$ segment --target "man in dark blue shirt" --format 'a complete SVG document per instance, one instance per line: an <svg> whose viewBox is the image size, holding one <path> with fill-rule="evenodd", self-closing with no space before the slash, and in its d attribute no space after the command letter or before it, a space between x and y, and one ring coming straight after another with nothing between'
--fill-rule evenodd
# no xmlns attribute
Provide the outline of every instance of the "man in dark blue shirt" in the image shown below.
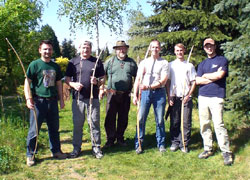
<svg viewBox="0 0 250 180"><path fill-rule="evenodd" d="M205 52L206 52L208 58L203 61L199 64L197 73L196 82L197 85L200 85L199 91L199 95L198 99L199 107L200 131L203 139L204 151L199 156L200 159L205 159L213 154L212 149L212 140L211 119L213 122L215 131L218 143L223 155L225 165L230 165L233 163L232 154L229 147L229 140L227 131L224 126L223 117L223 107L225 95L226 87L226 78L228 74L228 62L226 58L222 56L217 56L216 51L216 47L215 42L212 38L208 38L203 42Z"/></svg>

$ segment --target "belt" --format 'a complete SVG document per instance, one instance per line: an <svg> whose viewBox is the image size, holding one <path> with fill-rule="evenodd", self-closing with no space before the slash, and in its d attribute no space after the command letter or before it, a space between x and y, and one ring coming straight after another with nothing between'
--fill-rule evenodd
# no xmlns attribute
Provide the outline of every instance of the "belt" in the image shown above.
<svg viewBox="0 0 250 180"><path fill-rule="evenodd" d="M47 97L43 97L36 95L35 94L34 98L46 100L56 100L57 98L57 96Z"/></svg>
<svg viewBox="0 0 250 180"><path fill-rule="evenodd" d="M148 90L152 91L155 91L163 89L164 88L152 88Z"/></svg>
<svg viewBox="0 0 250 180"><path fill-rule="evenodd" d="M127 93L128 94L131 92L127 91L119 91L112 89L108 89L107 91L113 94L119 94L117 95L126 94Z"/></svg>

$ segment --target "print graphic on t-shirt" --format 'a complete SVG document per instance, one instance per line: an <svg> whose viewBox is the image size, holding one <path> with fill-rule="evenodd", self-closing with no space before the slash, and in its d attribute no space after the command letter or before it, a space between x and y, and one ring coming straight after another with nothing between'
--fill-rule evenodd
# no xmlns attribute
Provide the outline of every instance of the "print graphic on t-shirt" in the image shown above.
<svg viewBox="0 0 250 180"><path fill-rule="evenodd" d="M47 87L55 86L55 82L56 74L55 70L43 70L43 77L44 75L43 81L44 87L49 88Z"/></svg>
<svg viewBox="0 0 250 180"><path fill-rule="evenodd" d="M216 64L212 64L212 68L215 68L219 65Z"/></svg>

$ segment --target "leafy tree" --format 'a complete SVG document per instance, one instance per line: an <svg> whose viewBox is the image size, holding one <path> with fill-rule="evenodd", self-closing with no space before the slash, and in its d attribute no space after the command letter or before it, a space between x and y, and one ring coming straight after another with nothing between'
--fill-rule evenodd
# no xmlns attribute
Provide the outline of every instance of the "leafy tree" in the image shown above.
<svg viewBox="0 0 250 180"><path fill-rule="evenodd" d="M65 57L69 59L72 59L75 55L76 57L76 53L77 51L74 45L73 46L73 41L71 40L67 41L67 39L64 39L62 43L62 56Z"/></svg>
<svg viewBox="0 0 250 180"><path fill-rule="evenodd" d="M59 0L61 3L58 13L60 17L65 15L69 16L71 27L70 27L73 32L75 28L81 28L86 27L89 34L92 34L93 28L96 32L96 42L97 46L96 51L96 57L99 53L99 23L105 26L108 26L111 31L117 32L117 30L122 31L122 18L121 13L126 7L128 0Z"/></svg>
<svg viewBox="0 0 250 180"><path fill-rule="evenodd" d="M38 24L38 20L41 18L42 5L40 1L36 0L31 1L27 0L9 0L7 1L1 1L0 8L0 41L3 43L0 43L0 67L1 71L0 80L0 90L1 94L5 93L10 91L13 86L17 86L19 82L23 82L24 77L22 73L22 70L13 51L12 51L4 38L8 38L17 51L24 62L25 65L28 64L27 60L30 60L31 55L28 50L32 47L31 43L34 36L34 32Z"/></svg>
<svg viewBox="0 0 250 180"><path fill-rule="evenodd" d="M235 0L220 1L215 7L214 12L223 18L226 19L232 18L235 22L239 31L238 36L231 41L222 44L222 48L224 52L230 63L230 71L228 80L229 82L227 86L227 96L228 102L226 107L231 110L234 110L236 115L235 120L236 125L240 124L244 124L250 125L249 119L250 111L250 49L250 15L250 4L249 0L233 1Z"/></svg>
<svg viewBox="0 0 250 180"><path fill-rule="evenodd" d="M51 41L53 46L53 58L60 57L61 55L59 43L56 35L55 34L55 33L51 26L47 25L43 26L42 25L41 32L40 30L39 35L41 40L45 40L46 39Z"/></svg>

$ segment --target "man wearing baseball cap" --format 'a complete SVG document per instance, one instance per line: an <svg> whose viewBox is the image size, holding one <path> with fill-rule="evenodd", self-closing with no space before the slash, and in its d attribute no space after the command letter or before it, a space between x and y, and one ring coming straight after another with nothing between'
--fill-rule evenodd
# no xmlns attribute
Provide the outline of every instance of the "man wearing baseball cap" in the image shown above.
<svg viewBox="0 0 250 180"><path fill-rule="evenodd" d="M198 157L201 159L205 159L213 154L212 145L212 140L211 119L213 122L215 131L219 147L221 149L224 160L224 165L231 165L233 162L232 153L229 147L229 139L227 131L224 126L223 117L223 105L225 96L226 88L226 78L228 75L228 60L223 56L218 56L216 53L216 45L214 39L208 38L204 40L203 46L208 58L203 61L199 64L197 73L196 82L197 85L200 85L199 90L198 102L199 106L200 131L203 139L204 151Z"/></svg>
<svg viewBox="0 0 250 180"><path fill-rule="evenodd" d="M130 95L132 87L133 79L135 78L137 71L137 65L135 61L127 56L129 45L126 44L125 41L121 40L116 42L116 44L113 48L116 55L112 57L105 62L104 67L108 80L106 93L107 95L106 116L105 121L105 128L107 137L107 141L104 147L109 147L113 146L115 141L116 141L118 145L122 146L126 146L126 143L124 139L124 133L127 127L128 123L128 115L130 108ZM103 85L100 89L99 97L102 98L104 94L105 90ZM117 124L116 121L116 116L117 118Z"/></svg>

